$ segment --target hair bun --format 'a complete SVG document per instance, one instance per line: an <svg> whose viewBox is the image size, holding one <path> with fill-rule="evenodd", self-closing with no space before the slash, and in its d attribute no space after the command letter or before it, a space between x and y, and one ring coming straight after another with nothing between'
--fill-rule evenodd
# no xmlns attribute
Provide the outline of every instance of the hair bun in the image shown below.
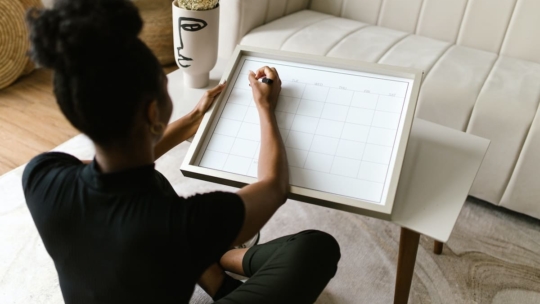
<svg viewBox="0 0 540 304"><path fill-rule="evenodd" d="M35 62L47 68L60 69L74 66L83 62L92 62L107 54L114 56L125 50L132 42L136 40L143 26L143 22L135 5L128 0L56 0L52 9L30 10L27 15L27 19L30 29L31 55Z"/></svg>

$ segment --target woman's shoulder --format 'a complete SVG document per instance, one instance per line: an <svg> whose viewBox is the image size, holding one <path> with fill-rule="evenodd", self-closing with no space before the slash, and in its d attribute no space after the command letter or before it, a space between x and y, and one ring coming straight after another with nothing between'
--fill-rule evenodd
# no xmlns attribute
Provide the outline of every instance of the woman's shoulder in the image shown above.
<svg viewBox="0 0 540 304"><path fill-rule="evenodd" d="M55 151L50 151L52 152L48 152L42 153L32 158L28 164L28 165L45 162L61 162L82 163L79 159L72 155L67 153Z"/></svg>
<svg viewBox="0 0 540 304"><path fill-rule="evenodd" d="M36 156L27 164L24 170L22 178L23 186L25 188L31 183L37 179L39 179L48 174L61 169L75 165L82 165L81 161L75 157L69 154L61 152L47 152Z"/></svg>
<svg viewBox="0 0 540 304"><path fill-rule="evenodd" d="M27 175L36 170L54 167L70 166L73 165L82 164L82 162L78 159L72 155L66 153L60 152L45 152L34 157L25 167L23 176Z"/></svg>

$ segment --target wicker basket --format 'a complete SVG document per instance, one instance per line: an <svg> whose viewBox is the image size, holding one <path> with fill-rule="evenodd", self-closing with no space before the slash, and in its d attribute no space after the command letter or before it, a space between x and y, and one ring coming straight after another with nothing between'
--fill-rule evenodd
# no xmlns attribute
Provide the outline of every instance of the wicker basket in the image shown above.
<svg viewBox="0 0 540 304"><path fill-rule="evenodd" d="M0 0L0 89L7 87L21 76L31 73L35 67L33 63L27 55L29 47L28 32L24 19L26 11L32 7L41 7L41 0Z"/></svg>
<svg viewBox="0 0 540 304"><path fill-rule="evenodd" d="M28 33L24 20L25 10L21 2L12 0L0 0L0 89L7 87L15 81L22 74L28 62L27 51L29 47L29 41L27 37Z"/></svg>
<svg viewBox="0 0 540 304"><path fill-rule="evenodd" d="M144 22L144 26L140 37L154 53L162 65L169 65L175 63L174 54L173 32L172 25L172 0L133 0L133 3L138 7Z"/></svg>

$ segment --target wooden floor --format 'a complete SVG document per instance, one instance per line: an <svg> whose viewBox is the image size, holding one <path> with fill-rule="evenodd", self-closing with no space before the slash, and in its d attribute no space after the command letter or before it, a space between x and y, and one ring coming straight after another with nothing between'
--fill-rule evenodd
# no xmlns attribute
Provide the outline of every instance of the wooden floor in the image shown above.
<svg viewBox="0 0 540 304"><path fill-rule="evenodd" d="M33 156L51 149L80 133L64 118L57 105L52 90L52 72L47 70L36 70L31 74L20 79L9 87L0 91L0 175L5 173L29 161ZM176 70L176 66L164 67L166 73Z"/></svg>

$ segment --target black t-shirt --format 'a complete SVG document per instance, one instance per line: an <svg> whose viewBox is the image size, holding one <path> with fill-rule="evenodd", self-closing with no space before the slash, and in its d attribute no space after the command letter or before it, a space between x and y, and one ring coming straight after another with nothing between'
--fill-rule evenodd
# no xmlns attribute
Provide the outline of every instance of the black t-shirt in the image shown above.
<svg viewBox="0 0 540 304"><path fill-rule="evenodd" d="M67 304L106 303L188 303L197 280L205 269L220 258L238 235L244 219L244 206L240 197L234 193L218 192L197 195L187 198L178 197L169 182L151 165L111 174L101 174L94 162L86 166L73 156L62 153L45 153L36 157L26 166L23 176L23 186L27 204L39 233L48 252L54 261L64 299Z"/></svg>

